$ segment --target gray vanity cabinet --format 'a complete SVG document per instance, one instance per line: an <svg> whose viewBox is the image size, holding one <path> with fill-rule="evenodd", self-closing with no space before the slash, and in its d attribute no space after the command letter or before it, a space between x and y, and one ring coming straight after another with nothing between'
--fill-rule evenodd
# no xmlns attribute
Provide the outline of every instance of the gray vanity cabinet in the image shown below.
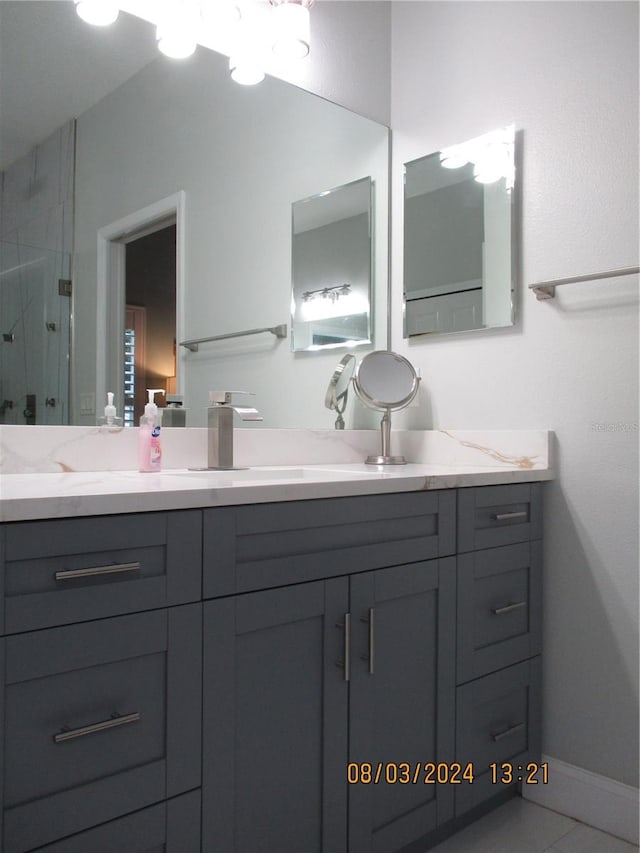
<svg viewBox="0 0 640 853"><path fill-rule="evenodd" d="M542 484L534 483L458 490L457 634L456 760L473 768L474 782L463 782L455 790L455 813L460 816L524 779L523 784L542 784L540 774L536 772L541 746L541 657L542 537Z"/></svg>
<svg viewBox="0 0 640 853"><path fill-rule="evenodd" d="M508 485L5 524L0 526L0 849L7 853L386 853L423 851L493 804L525 774L518 768L540 760L541 543L541 483ZM472 767L473 781L457 776L456 765Z"/></svg>
<svg viewBox="0 0 640 853"><path fill-rule="evenodd" d="M196 790L127 815L60 841L38 848L32 853L200 853L200 822L201 804L200 791Z"/></svg>
<svg viewBox="0 0 640 853"><path fill-rule="evenodd" d="M454 756L455 677L455 559L451 557L354 575L351 579L352 650L349 720L349 759L352 778L362 780L349 785L349 853L393 853L435 829L453 816L453 791L449 786L425 783L425 764L450 764ZM371 765L371 783L363 782L363 769Z"/></svg>
<svg viewBox="0 0 640 853"><path fill-rule="evenodd" d="M455 559L437 554L451 552L454 540L454 492L440 492L247 507L205 514L204 588L236 591L238 586L288 584L204 602L203 853L226 850L238 853L358 853L362 851L395 851L426 834L453 815L453 794L444 786L349 782L348 765L361 780L368 767L396 766L402 762L452 761L454 749ZM292 583L304 575L306 583Z"/></svg>
<svg viewBox="0 0 640 853"><path fill-rule="evenodd" d="M348 686L336 664L343 656L342 628L337 627L343 619L348 600L347 579L341 578L206 602L204 608L203 851L247 853L346 851L346 779Z"/></svg>
<svg viewBox="0 0 640 853"><path fill-rule="evenodd" d="M0 715L3 719L0 832L2 853L24 853L42 848L72 853L76 850L163 850L169 853L197 853L199 843L175 846L186 822L199 821L199 807L194 811L193 800L178 802L177 797L200 788L201 766L202 605L200 600L201 512L192 511L6 524L0 530L5 558L0 568L4 596L5 636L1 641ZM179 588L179 570L184 569L185 588Z"/></svg>

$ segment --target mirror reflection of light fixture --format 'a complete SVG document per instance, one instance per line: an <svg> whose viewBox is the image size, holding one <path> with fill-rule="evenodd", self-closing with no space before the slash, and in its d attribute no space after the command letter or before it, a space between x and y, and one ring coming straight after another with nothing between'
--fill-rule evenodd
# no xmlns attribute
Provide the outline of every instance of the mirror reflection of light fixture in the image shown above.
<svg viewBox="0 0 640 853"><path fill-rule="evenodd" d="M255 85L261 82L265 76L261 49L255 27L242 20L239 25L234 49L230 56L229 66L232 79L242 85Z"/></svg>
<svg viewBox="0 0 640 853"><path fill-rule="evenodd" d="M121 9L156 25L156 34L159 51L173 58L185 58L193 54L198 43L230 56L230 72L234 81L250 86L264 79L267 53L273 54L283 61L296 61L308 55L310 42L310 8L315 0L209 0L90 0L75 0L77 14L87 22L98 25L108 25L116 20Z"/></svg>
<svg viewBox="0 0 640 853"><path fill-rule="evenodd" d="M514 159L515 127L511 125L475 138L464 143L443 149L440 153L440 162L443 167L451 169L460 168L471 162L474 167L474 179L480 183L494 183L504 177L508 191L513 188L515 178Z"/></svg>
<svg viewBox="0 0 640 853"><path fill-rule="evenodd" d="M158 49L166 56L177 59L187 58L195 52L197 44L197 36L200 19L200 9L195 0L181 0L181 3L173 3L163 6L162 14L157 27L157 33Z"/></svg>
<svg viewBox="0 0 640 853"><path fill-rule="evenodd" d="M272 50L277 56L286 59L300 59L305 57L309 54L310 38L310 14L309 10L313 0L270 0L273 7L273 22L274 32Z"/></svg>
<svg viewBox="0 0 640 853"><path fill-rule="evenodd" d="M87 23L98 26L106 26L116 21L119 14L119 8L118 3L113 0L75 0L77 14Z"/></svg>
<svg viewBox="0 0 640 853"><path fill-rule="evenodd" d="M342 285L322 288L310 291L303 292L302 296L303 302L308 302L318 297L325 299L330 299L333 304L341 298L351 294L352 290L351 285L345 283Z"/></svg>

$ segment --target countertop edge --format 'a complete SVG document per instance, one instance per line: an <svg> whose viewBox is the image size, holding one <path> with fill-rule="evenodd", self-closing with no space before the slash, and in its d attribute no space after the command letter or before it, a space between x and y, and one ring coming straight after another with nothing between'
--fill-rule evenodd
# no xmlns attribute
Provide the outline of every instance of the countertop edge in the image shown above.
<svg viewBox="0 0 640 853"><path fill-rule="evenodd" d="M288 481L262 483L238 484L231 487L172 489L153 491L135 491L77 495L56 495L0 498L0 521L9 522L161 511L181 510L275 502L297 501L339 497L472 487L477 486L546 481L553 479L553 470L546 468L524 470L520 468L493 470L469 471L462 469L439 473L393 472L393 476L382 472L379 477L372 473L357 479L294 482ZM323 466L334 468L342 466Z"/></svg>

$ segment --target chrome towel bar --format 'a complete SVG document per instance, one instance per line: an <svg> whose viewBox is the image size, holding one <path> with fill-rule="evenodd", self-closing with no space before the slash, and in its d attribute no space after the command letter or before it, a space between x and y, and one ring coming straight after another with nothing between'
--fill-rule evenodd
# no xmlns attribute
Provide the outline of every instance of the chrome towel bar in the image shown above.
<svg viewBox="0 0 640 853"><path fill-rule="evenodd" d="M271 327L265 327L230 333L193 340L183 341L178 344L193 352L197 352L200 344L264 333L268 332L274 335L278 338L287 338L287 324L281 324Z"/></svg>
<svg viewBox="0 0 640 853"><path fill-rule="evenodd" d="M544 281L529 285L528 288L534 292L538 300L543 300L550 299L555 297L555 288L562 285L595 280L638 274L640 271L640 267L636 266L634 267L627 267L594 273Z"/></svg>

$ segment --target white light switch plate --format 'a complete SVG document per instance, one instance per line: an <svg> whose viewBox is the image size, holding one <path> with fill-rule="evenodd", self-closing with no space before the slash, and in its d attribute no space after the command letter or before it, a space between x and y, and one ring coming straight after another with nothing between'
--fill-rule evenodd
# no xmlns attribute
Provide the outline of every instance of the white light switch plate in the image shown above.
<svg viewBox="0 0 640 853"><path fill-rule="evenodd" d="M80 393L80 415L95 415L95 392Z"/></svg>

